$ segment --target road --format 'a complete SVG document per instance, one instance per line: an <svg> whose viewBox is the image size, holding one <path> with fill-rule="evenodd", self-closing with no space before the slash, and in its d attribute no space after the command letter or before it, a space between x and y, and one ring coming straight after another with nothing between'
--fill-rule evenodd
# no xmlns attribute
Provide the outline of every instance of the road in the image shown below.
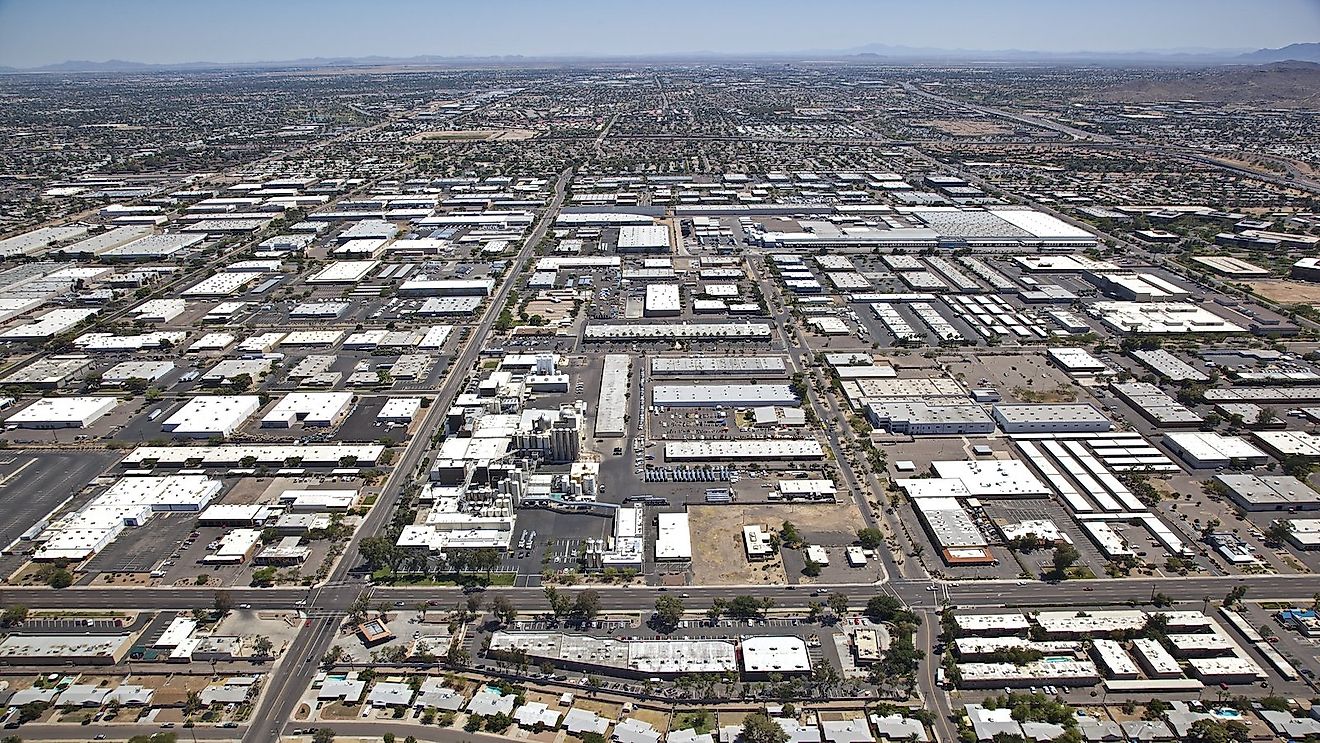
<svg viewBox="0 0 1320 743"><path fill-rule="evenodd" d="M933 607L944 596L958 608L1067 606L1072 604L1109 605L1149 601L1153 593L1162 593L1177 601L1199 601L1206 596L1218 600L1239 583L1249 587L1247 599L1265 601L1304 600L1309 604L1315 592L1316 576L1307 574L1237 577L1201 576L1078 580L1049 584L1038 581L995 580L954 582L897 578L882 586L871 583L812 583L810 589L786 586L695 586L669 591L684 596L688 609L704 609L714 599L744 593L775 598L777 608L805 608L814 590L846 592L859 606L872 596L890 592L914 607ZM46 588L7 588L0 592L0 604L47 608L162 609L184 610L210 605L215 590L171 587L158 589L77 587L58 590ZM433 599L443 606L455 604L464 595L458 587L376 587L371 590L372 601L411 606ZM649 586L593 585L606 611L636 611L651 608L663 589ZM227 590L232 604L248 604L254 609L290 609L309 595L305 589L244 589ZM362 590L355 586L327 586L306 609L312 617L346 612ZM539 611L547 608L542 588L488 588L487 595L506 595L520 611Z"/></svg>
<svg viewBox="0 0 1320 743"><path fill-rule="evenodd" d="M302 631L268 680L268 686L242 740L246 743L278 739L282 730L289 724L303 691L309 686L323 656L339 636L338 628L352 604L364 597L386 600L386 591L364 583L357 588L335 587L334 583L347 577L356 558L356 547L363 536L379 533L391 516L405 484L413 478L419 465L430 450L429 442L468 377L467 370L475 366L482 346L502 311L522 269L554 221L563 202L572 171L565 170L555 183L554 196L522 247L487 306L479 323L454 361L453 367L410 446L393 470L380 498L350 542L332 577L332 585L314 595L308 602L309 611L314 617L311 629ZM418 592L410 605L437 599L438 590L430 588ZM257 608L257 602L234 599L234 603L247 603ZM341 603L350 593L352 598L349 604ZM455 601L461 594L455 590L451 592ZM326 616L319 616L320 610L330 609ZM395 601L408 600L392 596Z"/></svg>

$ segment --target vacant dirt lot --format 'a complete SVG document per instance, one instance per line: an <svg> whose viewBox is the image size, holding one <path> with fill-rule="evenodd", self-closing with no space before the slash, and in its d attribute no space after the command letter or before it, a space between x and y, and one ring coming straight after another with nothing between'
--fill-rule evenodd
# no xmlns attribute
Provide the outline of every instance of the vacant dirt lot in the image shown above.
<svg viewBox="0 0 1320 743"><path fill-rule="evenodd" d="M916 123L936 129L952 136L994 136L1008 133L1010 129L996 122L965 119L939 119Z"/></svg>
<svg viewBox="0 0 1320 743"><path fill-rule="evenodd" d="M1254 292L1268 299L1285 304L1305 303L1320 304L1320 284L1279 280L1249 282Z"/></svg>
<svg viewBox="0 0 1320 743"><path fill-rule="evenodd" d="M785 520L791 521L809 542L830 546L849 544L864 523L856 507L852 502L844 504L799 504L700 506L688 507L693 543L693 585L770 584L784 584L787 580L781 558L752 564L747 561L742 544L742 529L744 525L761 524L777 530Z"/></svg>
<svg viewBox="0 0 1320 743"><path fill-rule="evenodd" d="M463 141L468 140L493 141L497 140L514 141L530 139L536 135L535 130L516 129L464 130L448 130L423 132L407 138L408 142L445 141Z"/></svg>

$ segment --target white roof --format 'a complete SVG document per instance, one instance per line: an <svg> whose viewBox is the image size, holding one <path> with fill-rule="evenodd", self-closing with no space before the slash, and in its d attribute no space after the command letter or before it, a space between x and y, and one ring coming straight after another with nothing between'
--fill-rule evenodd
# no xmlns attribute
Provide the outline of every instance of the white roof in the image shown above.
<svg viewBox="0 0 1320 743"><path fill-rule="evenodd" d="M692 549L688 513L661 513L657 516L658 524L655 548L655 556L657 560L687 560L692 558Z"/></svg>
<svg viewBox="0 0 1320 743"><path fill-rule="evenodd" d="M84 396L86 397L41 398L8 418L6 424L12 426L50 425L76 427L80 428L93 422L117 406L117 400L112 397Z"/></svg>
<svg viewBox="0 0 1320 743"><path fill-rule="evenodd" d="M806 643L802 638L790 636L754 636L743 639L740 644L744 670L752 673L793 672L810 671L811 665Z"/></svg>

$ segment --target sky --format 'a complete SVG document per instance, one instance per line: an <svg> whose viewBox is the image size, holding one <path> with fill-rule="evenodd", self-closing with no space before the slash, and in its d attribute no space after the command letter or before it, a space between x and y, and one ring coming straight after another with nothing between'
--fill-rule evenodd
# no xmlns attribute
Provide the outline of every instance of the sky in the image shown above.
<svg viewBox="0 0 1320 743"><path fill-rule="evenodd" d="M1320 0L480 0L13 0L0 0L0 66L31 67L74 59L99 61L113 59L153 63L273 61L315 57L446 55L451 56L655 55L706 52L745 54L853 48L869 44L985 50L1019 49L1050 52L1176 49L1253 49L1320 40Z"/></svg>

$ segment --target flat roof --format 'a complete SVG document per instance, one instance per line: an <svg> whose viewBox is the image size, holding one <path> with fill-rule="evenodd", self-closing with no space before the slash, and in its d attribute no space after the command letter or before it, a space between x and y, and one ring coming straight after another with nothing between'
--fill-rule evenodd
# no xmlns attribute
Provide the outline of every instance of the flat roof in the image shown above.
<svg viewBox="0 0 1320 743"><path fill-rule="evenodd" d="M746 672L757 673L785 673L810 671L811 664L806 643L802 638L793 636L752 636L743 638L739 647L742 657L743 667Z"/></svg>
<svg viewBox="0 0 1320 743"><path fill-rule="evenodd" d="M655 548L655 556L657 560L687 560L692 558L691 540L688 513L658 513L658 524Z"/></svg>

